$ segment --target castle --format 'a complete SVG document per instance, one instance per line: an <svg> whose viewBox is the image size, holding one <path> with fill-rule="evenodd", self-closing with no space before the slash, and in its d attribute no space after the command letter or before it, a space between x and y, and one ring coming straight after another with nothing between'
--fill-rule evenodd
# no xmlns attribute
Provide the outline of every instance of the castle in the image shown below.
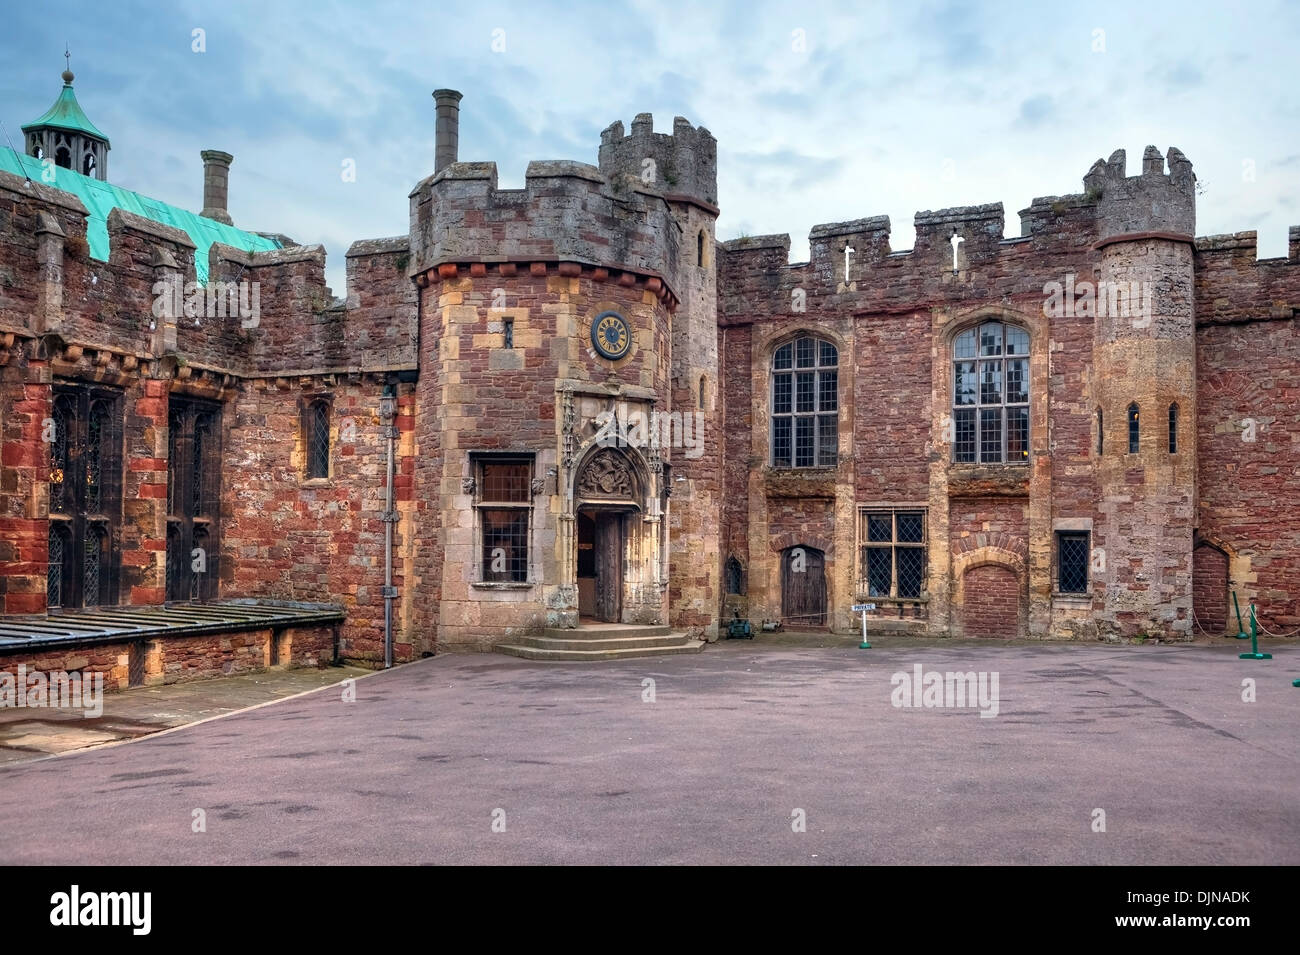
<svg viewBox="0 0 1300 955"><path fill-rule="evenodd" d="M323 248L236 227L226 209L232 156L204 150L203 209L198 215L107 183L108 140L81 112L68 73L56 107L23 129L25 156L0 152L0 624L53 610L243 602L341 605L337 649L352 659L383 659L386 614L396 660L449 649L486 649L602 622L667 629L713 640L731 619L782 621L789 630L853 630L855 602L875 603L872 627L941 635L1097 639L1235 632L1233 594L1274 631L1300 625L1300 227L1291 227L1288 258L1257 261L1255 233L1195 237L1195 174L1182 152L1148 147L1134 176L1121 149L1086 172L1081 193L1040 198L1020 213L1021 235L1007 239L1001 203L917 213L915 247L894 251L886 216L815 226L809 263L790 264L786 234L717 241L716 140L679 116L665 135L646 113L602 132L597 163L530 162L524 189L499 189L495 163L458 161L459 92L437 90L434 172L410 191L410 231L349 248L343 299L325 286Z"/></svg>

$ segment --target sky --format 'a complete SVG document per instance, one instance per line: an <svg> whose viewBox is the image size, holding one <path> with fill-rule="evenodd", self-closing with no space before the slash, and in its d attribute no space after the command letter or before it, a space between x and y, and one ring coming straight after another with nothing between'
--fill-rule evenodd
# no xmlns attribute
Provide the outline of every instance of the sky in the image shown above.
<svg viewBox="0 0 1300 955"><path fill-rule="evenodd" d="M202 148L233 152L229 208L236 225L326 247L333 294L344 295L344 252L353 241L407 233L409 190L433 171L435 114L431 92L443 86L461 90L460 160L497 162L501 188L520 188L530 159L595 161L602 128L651 111L657 132L670 132L676 114L708 128L718 140L719 238L789 232L792 262L807 259L807 233L816 224L889 214L894 250L911 248L915 211L1002 201L1008 236L1020 235L1018 213L1036 197L1083 192L1081 179L1094 161L1125 148L1130 176L1139 173L1144 146L1180 147L1199 178L1198 235L1257 230L1260 257L1286 256L1288 225L1300 224L1300 95L1294 51L1300 38L1300 3L929 3L618 2L510 3L262 2L43 2L12 5L0 37L0 122L21 149L20 127L45 111L58 95L67 45L79 101L91 120L111 138L110 179L117 184L195 211L202 207Z"/></svg>

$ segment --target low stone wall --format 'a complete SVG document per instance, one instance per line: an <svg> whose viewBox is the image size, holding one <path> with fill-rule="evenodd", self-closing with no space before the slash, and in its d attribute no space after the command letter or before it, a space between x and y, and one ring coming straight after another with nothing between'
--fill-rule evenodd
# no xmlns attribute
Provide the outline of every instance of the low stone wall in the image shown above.
<svg viewBox="0 0 1300 955"><path fill-rule="evenodd" d="M25 665L27 671L103 673L106 690L126 689L133 685L131 679L133 654L137 657L136 671L143 676L136 685L170 684L258 671L274 667L322 667L336 660L337 635L335 625L306 625L249 630L237 632L158 638L125 639L89 646L71 643L66 647L51 647L36 652L0 654L0 671L16 675L19 665Z"/></svg>

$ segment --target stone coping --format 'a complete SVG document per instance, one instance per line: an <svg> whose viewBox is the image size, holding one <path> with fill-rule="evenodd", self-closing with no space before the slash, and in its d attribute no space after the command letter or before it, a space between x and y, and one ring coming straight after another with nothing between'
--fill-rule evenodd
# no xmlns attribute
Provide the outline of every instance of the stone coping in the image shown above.
<svg viewBox="0 0 1300 955"><path fill-rule="evenodd" d="M115 606L58 612L44 615L0 615L0 655L57 647L89 645L126 640L234 632L291 626L340 623L346 618L342 608L335 605L292 602L229 600L202 604L178 603L160 606Z"/></svg>

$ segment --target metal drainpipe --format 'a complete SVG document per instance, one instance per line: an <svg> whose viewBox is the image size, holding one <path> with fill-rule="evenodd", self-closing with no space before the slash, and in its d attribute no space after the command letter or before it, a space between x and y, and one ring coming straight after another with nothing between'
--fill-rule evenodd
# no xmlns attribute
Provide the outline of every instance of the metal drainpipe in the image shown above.
<svg viewBox="0 0 1300 955"><path fill-rule="evenodd" d="M394 508L394 489L395 471L394 444L396 432L395 419L395 390L393 384L387 384L381 399L381 414L385 422L385 430L387 441L387 471L386 504L383 520L385 527L385 580L383 593L385 604L384 642L385 668L392 668L393 662L392 606L396 595L392 574L393 540L393 526L397 519Z"/></svg>

